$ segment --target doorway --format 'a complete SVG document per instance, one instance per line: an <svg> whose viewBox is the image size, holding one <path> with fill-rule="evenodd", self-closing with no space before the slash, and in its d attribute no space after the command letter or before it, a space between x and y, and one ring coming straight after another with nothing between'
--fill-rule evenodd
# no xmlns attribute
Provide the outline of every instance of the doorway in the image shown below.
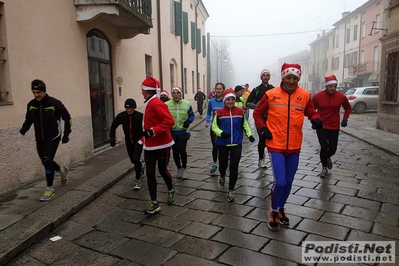
<svg viewBox="0 0 399 266"><path fill-rule="evenodd" d="M88 60L89 82L92 125L93 139L94 148L97 148L109 142L109 134L114 115L114 111L112 79L112 67L110 55L110 46L108 41L104 35L98 30L90 30L86 36L87 42Z"/></svg>

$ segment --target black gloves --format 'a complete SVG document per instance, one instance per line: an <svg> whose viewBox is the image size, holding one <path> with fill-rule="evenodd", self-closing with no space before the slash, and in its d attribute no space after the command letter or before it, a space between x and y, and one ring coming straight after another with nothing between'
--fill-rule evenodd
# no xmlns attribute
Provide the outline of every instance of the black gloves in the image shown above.
<svg viewBox="0 0 399 266"><path fill-rule="evenodd" d="M188 128L190 123L191 122L187 119L188 120L184 121L183 126L184 128Z"/></svg>
<svg viewBox="0 0 399 266"><path fill-rule="evenodd" d="M259 132L259 136L261 140L265 141L267 139L272 139L272 135L270 131L269 131L267 127L264 127L260 129Z"/></svg>
<svg viewBox="0 0 399 266"><path fill-rule="evenodd" d="M251 135L249 138L250 143L251 142L254 142L255 140L255 138Z"/></svg>
<svg viewBox="0 0 399 266"><path fill-rule="evenodd" d="M341 123L342 128L343 127L346 127L347 125L348 120L347 119L343 119Z"/></svg>
<svg viewBox="0 0 399 266"><path fill-rule="evenodd" d="M231 135L229 133L223 132L222 131L221 136L222 138L226 139L230 138Z"/></svg>
<svg viewBox="0 0 399 266"><path fill-rule="evenodd" d="M69 134L64 134L62 138L62 144L65 144L69 142Z"/></svg>
<svg viewBox="0 0 399 266"><path fill-rule="evenodd" d="M19 131L21 135L25 135L26 132L22 129L19 130L21 131Z"/></svg>
<svg viewBox="0 0 399 266"><path fill-rule="evenodd" d="M321 129L323 126L322 120L319 118L315 118L317 119L314 119L311 121L312 125L312 129Z"/></svg>
<svg viewBox="0 0 399 266"><path fill-rule="evenodd" d="M154 136L154 131L151 129L143 131L143 135L146 139L147 138Z"/></svg>
<svg viewBox="0 0 399 266"><path fill-rule="evenodd" d="M110 142L110 146L113 147L117 144L116 143L115 139L111 138Z"/></svg>

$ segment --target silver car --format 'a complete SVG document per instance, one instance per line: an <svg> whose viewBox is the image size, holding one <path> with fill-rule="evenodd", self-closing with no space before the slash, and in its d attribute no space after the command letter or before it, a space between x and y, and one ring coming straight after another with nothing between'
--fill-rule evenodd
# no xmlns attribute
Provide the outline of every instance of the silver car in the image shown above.
<svg viewBox="0 0 399 266"><path fill-rule="evenodd" d="M362 87L352 88L348 89L346 93L345 94L351 106L353 112L356 113L363 113L367 110L377 110L378 108L378 95L379 87L377 86L371 86L367 87Z"/></svg>

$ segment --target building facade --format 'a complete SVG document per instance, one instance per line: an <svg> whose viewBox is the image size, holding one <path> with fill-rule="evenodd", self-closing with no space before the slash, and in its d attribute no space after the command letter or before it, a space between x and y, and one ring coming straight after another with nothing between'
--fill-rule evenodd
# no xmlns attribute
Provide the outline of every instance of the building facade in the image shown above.
<svg viewBox="0 0 399 266"><path fill-rule="evenodd" d="M0 72L0 160L0 195L44 177L43 168L35 149L33 126L25 136L19 135L19 130L24 120L27 103L33 98L29 83L34 79L42 79L47 85L47 91L49 95L61 100L70 112L73 120L71 140L68 144L59 146L55 159L63 165L73 165L90 157L96 152L108 146L110 124L116 114L122 110L125 98L134 98L138 104L138 110L142 110L144 104L140 86L143 79L147 76L152 76L160 80L162 89L170 90L175 85L183 87L185 99L192 101L197 88L206 84L206 47L205 24L208 14L201 0L166 1L162 0L121 0L117 1L93 0L76 0L72 1L54 0L31 1L17 0L1 0L0 5L0 57L1 61ZM118 131L117 136L122 142L124 133Z"/></svg>
<svg viewBox="0 0 399 266"><path fill-rule="evenodd" d="M384 12L384 18L380 29L383 35L381 39L382 47L381 74L380 79L379 104L377 118L377 128L399 134L399 107L398 103L399 83L399 0L383 0Z"/></svg>

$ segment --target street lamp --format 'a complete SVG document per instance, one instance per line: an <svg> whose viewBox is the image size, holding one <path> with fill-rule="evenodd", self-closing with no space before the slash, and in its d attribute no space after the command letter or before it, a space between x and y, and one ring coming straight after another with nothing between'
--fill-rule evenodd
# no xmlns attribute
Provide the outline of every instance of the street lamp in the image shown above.
<svg viewBox="0 0 399 266"><path fill-rule="evenodd" d="M218 79L217 81L223 82L223 63L222 61L221 64L221 79L219 79L218 71L219 67L219 60L220 56L218 55L224 56L224 57L223 61L226 62L227 62L227 58L229 54L227 50L225 49L221 49L223 50L218 50L217 65L217 79Z"/></svg>

